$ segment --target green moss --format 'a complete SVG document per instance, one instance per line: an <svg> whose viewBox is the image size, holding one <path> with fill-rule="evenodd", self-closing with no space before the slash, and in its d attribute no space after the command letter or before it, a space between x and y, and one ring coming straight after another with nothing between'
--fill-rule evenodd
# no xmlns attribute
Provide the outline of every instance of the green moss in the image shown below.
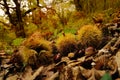
<svg viewBox="0 0 120 80"><path fill-rule="evenodd" d="M20 46L20 45L24 39L25 38L17 38L13 40L12 45L15 46Z"/></svg>

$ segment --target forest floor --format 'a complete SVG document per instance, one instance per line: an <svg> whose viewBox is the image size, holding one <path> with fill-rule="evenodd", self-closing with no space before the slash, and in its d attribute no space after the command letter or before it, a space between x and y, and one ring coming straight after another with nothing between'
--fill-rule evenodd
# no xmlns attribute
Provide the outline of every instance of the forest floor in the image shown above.
<svg viewBox="0 0 120 80"><path fill-rule="evenodd" d="M74 54L76 53L71 52L66 56L61 56L59 53L55 55L51 58L53 59L54 58L53 62L49 61L49 58L42 55L43 57L38 60L42 60L40 61L44 62L47 64L43 64L45 63L38 65L36 60L35 59L37 58L34 58L36 54L34 56L30 56L30 63L29 63L29 59L27 63L26 62L26 58L24 59L24 57L22 58L21 57L22 54L18 54L20 53L24 53L28 50L28 52L27 53L34 52L33 50L29 50L23 47L22 47L21 46L19 50L15 50L13 55L7 54L6 54L4 50L2 51L0 51L0 80L120 80L120 17L119 20L117 23L112 23L104 24L109 27L110 32L111 32L109 36L106 36L104 41L102 47L97 50L92 48L93 47L89 47L85 50L78 50L79 55ZM86 51L89 51L88 55L85 54ZM21 59L23 59L24 61L24 65L21 60L20 62ZM40 53L48 53L43 51ZM35 48L36 52L38 49L36 48ZM85 53L84 54L84 55L81 54ZM40 59L44 58L43 59L43 60ZM39 46L37 47L39 48ZM21 51L21 47L22 49ZM27 64L28 62L29 64ZM109 39L106 39L107 38Z"/></svg>

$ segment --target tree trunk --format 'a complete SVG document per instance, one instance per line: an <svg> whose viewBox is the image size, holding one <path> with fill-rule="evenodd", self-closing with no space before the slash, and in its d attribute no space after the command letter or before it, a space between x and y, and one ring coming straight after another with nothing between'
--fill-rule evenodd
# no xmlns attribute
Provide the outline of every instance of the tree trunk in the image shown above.
<svg viewBox="0 0 120 80"><path fill-rule="evenodd" d="M18 0L13 0L16 6L15 8L16 10L15 9L16 17L16 21L15 18L13 18L10 12L10 9L7 3L7 0L3 0L5 9L6 9L6 14L8 15L10 23L14 26L15 26L15 32L17 37L25 37L24 24L23 24L21 12L20 7L20 2L19 4Z"/></svg>
<svg viewBox="0 0 120 80"><path fill-rule="evenodd" d="M6 0L3 0L5 9L6 9L6 14L8 15L10 23L14 24L12 20L12 17L9 11L10 11Z"/></svg>
<svg viewBox="0 0 120 80"><path fill-rule="evenodd" d="M16 28L16 36L19 37L25 37L24 24L22 20L22 17L20 7L20 2L19 4L18 0L13 0L16 6L16 13L18 25L17 23Z"/></svg>
<svg viewBox="0 0 120 80"><path fill-rule="evenodd" d="M77 11L82 11L82 6L80 0L74 0L74 3Z"/></svg>
<svg viewBox="0 0 120 80"><path fill-rule="evenodd" d="M108 9L105 7L107 7L106 4L106 0L104 0L104 10Z"/></svg>

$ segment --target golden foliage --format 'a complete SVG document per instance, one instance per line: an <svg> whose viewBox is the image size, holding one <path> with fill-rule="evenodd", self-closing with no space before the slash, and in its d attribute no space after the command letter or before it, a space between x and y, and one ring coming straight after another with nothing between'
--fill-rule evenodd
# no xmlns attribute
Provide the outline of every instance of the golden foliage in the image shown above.
<svg viewBox="0 0 120 80"><path fill-rule="evenodd" d="M58 49L62 54L62 55L67 56L68 53L73 52L75 51L77 47L77 43L75 37L75 35L68 33L67 34L59 36L57 40L56 41L56 45Z"/></svg>
<svg viewBox="0 0 120 80"><path fill-rule="evenodd" d="M39 44L40 43L40 39L44 38L42 37L40 32L36 32L34 33L28 38L24 41L23 41L22 45L26 46L27 47L35 46Z"/></svg>
<svg viewBox="0 0 120 80"><path fill-rule="evenodd" d="M78 30L78 39L81 44L86 47L90 46L97 47L97 46L102 39L102 31L97 27L93 25L86 25L84 26Z"/></svg>

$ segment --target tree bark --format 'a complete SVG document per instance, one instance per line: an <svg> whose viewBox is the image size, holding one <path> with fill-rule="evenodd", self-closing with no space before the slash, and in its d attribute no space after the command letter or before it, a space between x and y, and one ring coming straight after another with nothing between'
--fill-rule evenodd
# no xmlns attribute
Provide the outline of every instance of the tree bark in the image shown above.
<svg viewBox="0 0 120 80"><path fill-rule="evenodd" d="M20 2L19 4L18 0L13 0L16 6L16 10L17 22L18 24L16 26L16 33L17 37L25 37L24 24L22 20L22 17L20 7Z"/></svg>
<svg viewBox="0 0 120 80"><path fill-rule="evenodd" d="M106 0L104 0L104 10L106 10Z"/></svg>
<svg viewBox="0 0 120 80"><path fill-rule="evenodd" d="M14 24L12 20L12 17L9 11L9 8L6 0L3 0L4 4L4 8L6 9L6 14L8 15L10 23Z"/></svg>
<svg viewBox="0 0 120 80"><path fill-rule="evenodd" d="M37 0L37 6L39 6L39 0Z"/></svg>
<svg viewBox="0 0 120 80"><path fill-rule="evenodd" d="M14 26L16 35L18 37L25 37L24 24L23 24L21 12L20 7L20 2L19 4L18 0L13 0L16 6L15 9L16 17L14 18L13 19L11 12L10 14L10 9L7 3L7 0L3 0L4 4L4 8L6 9L6 14L8 15L10 23ZM14 19L16 18L16 20Z"/></svg>
<svg viewBox="0 0 120 80"><path fill-rule="evenodd" d="M82 11L82 6L80 0L74 0L74 3L77 11Z"/></svg>

